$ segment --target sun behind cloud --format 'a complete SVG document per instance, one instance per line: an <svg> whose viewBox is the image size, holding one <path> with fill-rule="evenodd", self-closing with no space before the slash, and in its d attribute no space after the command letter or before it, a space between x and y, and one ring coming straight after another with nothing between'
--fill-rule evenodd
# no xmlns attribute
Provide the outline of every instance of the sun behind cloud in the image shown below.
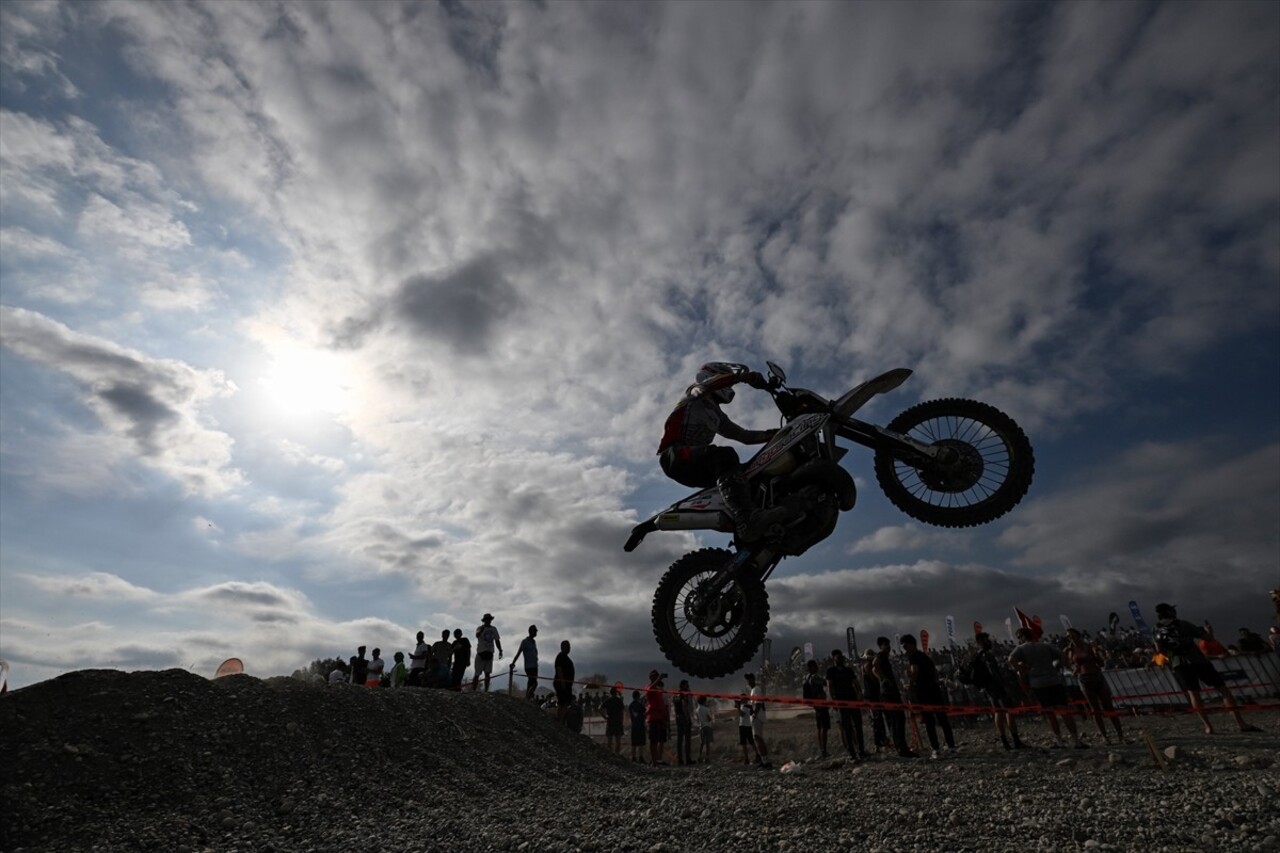
<svg viewBox="0 0 1280 853"><path fill-rule="evenodd" d="M266 393L268 405L274 414L288 418L302 418L320 415L336 415L348 410L352 395L348 368L342 356L333 352L295 345L286 345L277 349L269 358L258 381Z"/></svg>

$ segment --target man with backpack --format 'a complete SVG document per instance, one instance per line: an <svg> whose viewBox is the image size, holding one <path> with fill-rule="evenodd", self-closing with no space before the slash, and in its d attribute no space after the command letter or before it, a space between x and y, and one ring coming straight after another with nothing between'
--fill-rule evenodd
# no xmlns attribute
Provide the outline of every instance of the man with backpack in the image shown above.
<svg viewBox="0 0 1280 853"><path fill-rule="evenodd" d="M993 643L988 633L982 632L975 636L979 649L969 663L960 670L959 677L962 683L969 684L985 692L992 706L995 728L1005 749L1025 749L1026 745L1020 740L1015 719L1009 712L1012 703L1004 684L999 663L993 651Z"/></svg>
<svg viewBox="0 0 1280 853"><path fill-rule="evenodd" d="M825 680L819 672L818 660L810 659L807 664L807 673L802 686L802 698L813 700L825 701L827 697ZM831 722L830 709L825 704L813 705L817 730L817 737L821 758L828 758L827 740Z"/></svg>
<svg viewBox="0 0 1280 853"><path fill-rule="evenodd" d="M1157 649L1168 657L1176 682L1187 694L1193 711L1200 718L1206 734L1213 734L1213 728L1199 698L1201 684L1215 689L1221 694L1224 708L1230 710L1240 732L1261 732L1259 728L1246 723L1222 677L1194 642L1206 634L1203 628L1178 618L1176 608L1168 603L1156 604L1157 624L1154 632Z"/></svg>

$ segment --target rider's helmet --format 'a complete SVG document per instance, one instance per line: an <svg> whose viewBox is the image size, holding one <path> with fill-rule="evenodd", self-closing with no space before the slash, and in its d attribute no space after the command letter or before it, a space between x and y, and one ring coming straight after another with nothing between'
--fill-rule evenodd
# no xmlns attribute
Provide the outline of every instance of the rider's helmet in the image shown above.
<svg viewBox="0 0 1280 853"><path fill-rule="evenodd" d="M720 376L732 376L747 372L748 368L742 364L722 362L710 362L701 366L696 375L696 382L700 385ZM732 384L711 392L711 398L721 403L731 403L735 394Z"/></svg>

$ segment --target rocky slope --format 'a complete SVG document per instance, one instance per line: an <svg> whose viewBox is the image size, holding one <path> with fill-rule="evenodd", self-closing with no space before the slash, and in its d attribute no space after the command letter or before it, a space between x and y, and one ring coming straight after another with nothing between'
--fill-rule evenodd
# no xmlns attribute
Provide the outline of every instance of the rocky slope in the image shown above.
<svg viewBox="0 0 1280 853"><path fill-rule="evenodd" d="M718 763L688 768L636 766L559 727L543 712L501 695L320 686L292 680L234 676L213 681L177 670L162 672L85 671L73 673L0 697L0 849L8 851L426 851L1019 850L1280 850L1280 740L1275 713L1256 715L1268 733L1203 735L1189 717L1145 721L1175 757L1168 771L1156 770L1143 744L1075 751L1037 750L1012 755L991 748L988 727L962 732L962 750L940 761L803 762L797 772L765 772L730 763L732 730L718 731ZM792 732L777 726L775 766L808 751L810 721L797 721ZM1035 742L1043 727L1029 719L1023 728Z"/></svg>

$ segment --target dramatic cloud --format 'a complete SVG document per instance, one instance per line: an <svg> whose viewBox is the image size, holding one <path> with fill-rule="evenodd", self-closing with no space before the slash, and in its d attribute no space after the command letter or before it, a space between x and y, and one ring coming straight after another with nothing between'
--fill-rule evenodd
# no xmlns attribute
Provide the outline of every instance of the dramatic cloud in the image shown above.
<svg viewBox="0 0 1280 853"><path fill-rule="evenodd" d="M974 397L1008 410L1032 435L1038 477L1025 503L992 527L945 532L908 522L862 481L859 508L822 550L788 562L771 583L775 637L840 630L848 617L891 631L962 608L1002 621L1011 601L1087 614L1168 592L1239 607L1280 563L1277 536L1280 338L1280 21L1273 4L424 3L2 3L0 35L0 301L6 565L18 555L25 574L86 579L106 571L127 584L240 615L208 655L279 642L271 662L408 636L425 620L466 627L487 610L517 629L537 620L603 666L649 668L648 598L665 564L722 536L656 534L630 556L619 549L631 524L682 494L655 466L660 423L702 361L781 362L795 384L833 395L891 366L912 367L913 380L862 413L879 423L921 398ZM778 422L764 395L743 391L730 414L745 426ZM185 635L162 627L118 644L121 661ZM40 626L16 584L5 597L4 619ZM161 580L175 561L192 577ZM128 503L90 505L102 493Z"/></svg>
<svg viewBox="0 0 1280 853"><path fill-rule="evenodd" d="M22 357L73 378L84 394L82 401L93 412L110 435L124 439L116 464L135 458L177 479L190 494L211 495L229 490L241 481L240 473L228 467L232 439L224 433L205 426L200 409L212 399L234 393L235 387L218 371L200 371L171 359L155 359L117 346L108 341L76 332L42 315L23 309L0 306L0 340L5 348Z"/></svg>

